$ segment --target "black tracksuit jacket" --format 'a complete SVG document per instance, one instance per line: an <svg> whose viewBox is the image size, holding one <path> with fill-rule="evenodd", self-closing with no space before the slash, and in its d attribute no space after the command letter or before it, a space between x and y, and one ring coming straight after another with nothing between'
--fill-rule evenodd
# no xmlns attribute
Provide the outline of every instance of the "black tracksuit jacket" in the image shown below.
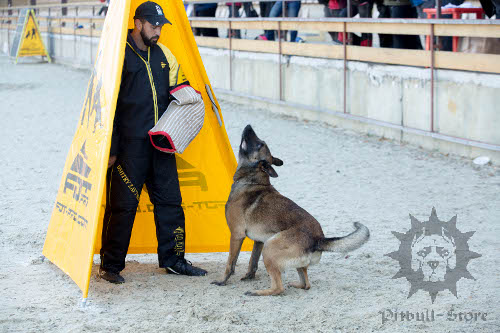
<svg viewBox="0 0 500 333"><path fill-rule="evenodd" d="M164 113L170 102L170 90L181 84L189 84L174 56L167 48L160 44L148 48L147 52L139 50L129 32L125 53L120 90L116 107L110 156L117 155L119 151L120 137L131 138L148 138L148 132L156 123Z"/></svg>

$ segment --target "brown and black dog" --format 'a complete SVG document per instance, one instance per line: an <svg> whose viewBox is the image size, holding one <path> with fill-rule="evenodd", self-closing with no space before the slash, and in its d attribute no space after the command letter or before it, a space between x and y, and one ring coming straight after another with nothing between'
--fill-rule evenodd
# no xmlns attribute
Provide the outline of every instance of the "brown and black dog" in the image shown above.
<svg viewBox="0 0 500 333"><path fill-rule="evenodd" d="M280 159L273 157L266 143L258 138L251 126L247 125L243 132L239 152L238 166L234 176L234 182L225 209L227 223L231 232L229 257L223 279L212 283L223 286L234 272L238 256L245 237L255 240L247 274L241 280L254 279L259 259L262 251L264 263L272 283L270 289L245 293L253 296L278 295L284 291L281 274L286 268L296 268L299 275L300 281L290 286L306 290L310 288L307 272L308 266L319 262L323 251L346 252L360 248L369 238L369 230L360 223L354 223L356 230L345 237L325 238L321 226L315 218L288 198L280 194L270 183L270 177L278 176L272 165L279 166L284 165Z"/></svg>

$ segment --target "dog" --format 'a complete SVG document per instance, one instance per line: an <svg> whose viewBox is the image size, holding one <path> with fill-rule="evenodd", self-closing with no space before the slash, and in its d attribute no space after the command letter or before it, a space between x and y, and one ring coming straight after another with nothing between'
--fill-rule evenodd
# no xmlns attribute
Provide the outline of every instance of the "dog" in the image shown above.
<svg viewBox="0 0 500 333"><path fill-rule="evenodd" d="M254 243L248 270L242 280L250 280L255 278L259 259L262 252L265 267L271 279L271 288L246 293L247 295L258 296L277 295L284 292L281 274L286 269L296 267L300 281L289 285L293 287L307 290L311 287L307 272L308 267L319 262L323 251L344 252L355 250L369 240L369 229L360 223L354 223L356 230L347 236L341 237L325 238L321 226L315 218L291 200L279 193L270 183L270 178L278 176L272 165L277 166L283 165L283 160L273 157L266 143L258 138L251 126L247 125L243 132L239 149L238 166L233 178L233 182L225 209L226 220L231 232L229 255L223 279L212 283L221 286L225 285L229 278L234 272L240 249L245 238L249 237Z"/></svg>
<svg viewBox="0 0 500 333"><path fill-rule="evenodd" d="M448 270L453 270L456 266L456 251L453 239L446 234L444 230L439 234L434 234L426 235L424 232L420 237L416 237L412 244L412 255L411 266L413 271L417 271L422 270L423 277L423 281L430 282L440 282L445 281L445 276Z"/></svg>

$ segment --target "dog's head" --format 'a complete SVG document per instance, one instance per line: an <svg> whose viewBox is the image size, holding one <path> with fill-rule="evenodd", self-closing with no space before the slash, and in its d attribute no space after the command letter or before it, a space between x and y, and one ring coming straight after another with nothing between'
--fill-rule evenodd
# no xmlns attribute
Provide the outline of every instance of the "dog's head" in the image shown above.
<svg viewBox="0 0 500 333"><path fill-rule="evenodd" d="M445 280L445 276L448 270L454 269L456 265L456 260L455 245L453 239L446 234L446 232L442 232L441 234L433 234L429 235L423 234L419 237L415 238L412 245L412 257L411 266L414 271L422 270L424 281L436 282Z"/></svg>
<svg viewBox="0 0 500 333"><path fill-rule="evenodd" d="M283 165L283 161L279 158L273 157L266 143L258 138L256 134L250 125L247 125L242 134L241 143L239 149L239 157L238 166L241 167L248 166L253 167L257 167L261 170L266 172L270 177L277 177L277 174L271 165L279 166Z"/></svg>

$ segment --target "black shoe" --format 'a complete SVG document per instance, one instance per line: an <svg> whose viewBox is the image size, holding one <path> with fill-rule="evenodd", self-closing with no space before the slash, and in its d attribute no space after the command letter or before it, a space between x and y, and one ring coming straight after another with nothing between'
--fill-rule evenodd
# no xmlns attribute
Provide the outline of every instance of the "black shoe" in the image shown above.
<svg viewBox="0 0 500 333"><path fill-rule="evenodd" d="M174 265L166 268L167 273L172 274L182 275L193 276L203 276L207 274L207 271L203 269L193 266L192 263L184 259L179 259Z"/></svg>
<svg viewBox="0 0 500 333"><path fill-rule="evenodd" d="M107 271L101 268L99 268L98 275L101 278L111 283L117 284L121 284L125 282L125 280L119 273L115 273Z"/></svg>

